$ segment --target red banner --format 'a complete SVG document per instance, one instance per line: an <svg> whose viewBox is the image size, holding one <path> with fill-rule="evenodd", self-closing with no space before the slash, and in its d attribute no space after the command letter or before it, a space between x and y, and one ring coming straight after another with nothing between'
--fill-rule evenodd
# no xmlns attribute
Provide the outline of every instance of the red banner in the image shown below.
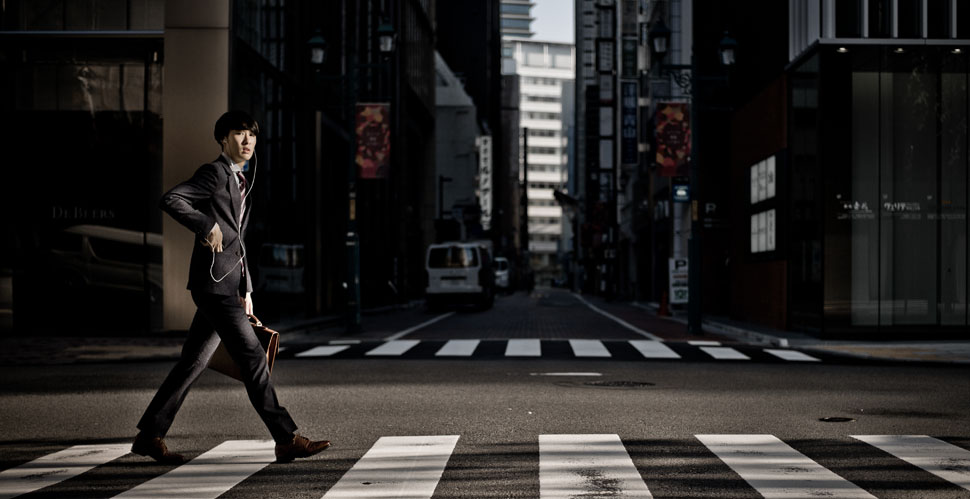
<svg viewBox="0 0 970 499"><path fill-rule="evenodd" d="M660 165L660 175L671 177L688 175L687 164L690 155L691 137L689 118L689 106L685 103L659 103L655 117L657 146L656 153L656 163Z"/></svg>
<svg viewBox="0 0 970 499"><path fill-rule="evenodd" d="M390 105L386 103L363 103L357 105L356 128L357 147L356 160L359 170L359 179L387 178L390 165Z"/></svg>

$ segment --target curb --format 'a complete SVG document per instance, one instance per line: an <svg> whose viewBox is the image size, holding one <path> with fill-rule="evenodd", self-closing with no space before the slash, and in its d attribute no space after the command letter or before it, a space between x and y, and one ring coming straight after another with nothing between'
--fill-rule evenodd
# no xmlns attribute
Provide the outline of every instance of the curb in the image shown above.
<svg viewBox="0 0 970 499"><path fill-rule="evenodd" d="M758 332L708 319L702 319L702 328L710 331L721 336L725 336L753 344L782 347L789 347L790 345L787 338L780 338L773 335ZM651 302L644 304L637 302L632 302L631 305L656 314L659 309L659 304ZM687 324L687 319L677 316L664 316L656 315L660 318L673 321L682 324Z"/></svg>
<svg viewBox="0 0 970 499"><path fill-rule="evenodd" d="M831 344L809 337L794 339L782 337L737 326L710 319L702 319L703 328L713 333L732 338L757 346L770 346L784 348L795 347L812 352L858 359L900 362L917 364L970 365L970 358L924 358L908 356L883 355L862 351L849 351L837 348L835 344ZM633 306L655 314L659 308L659 304L631 302ZM685 318L677 316L662 317L658 317L684 324L688 323ZM883 348L887 345L866 345L858 342L859 347L864 346L870 348Z"/></svg>

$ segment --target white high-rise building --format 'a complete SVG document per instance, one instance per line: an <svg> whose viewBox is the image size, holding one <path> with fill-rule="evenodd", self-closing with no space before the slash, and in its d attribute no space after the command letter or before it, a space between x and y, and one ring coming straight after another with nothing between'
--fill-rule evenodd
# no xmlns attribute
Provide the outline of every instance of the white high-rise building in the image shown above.
<svg viewBox="0 0 970 499"><path fill-rule="evenodd" d="M530 0L501 0L501 31L503 36L512 37L531 38L534 34L531 29L531 24L534 19L531 15L531 9L536 4Z"/></svg>
<svg viewBox="0 0 970 499"><path fill-rule="evenodd" d="M537 283L560 278L560 265L557 257L563 237L563 212L554 197L554 190L566 191L568 181L568 130L565 124L572 113L573 105L571 94L575 76L575 49L573 44L535 41L506 38L503 42L504 71L518 74L520 81L520 125L526 134L528 148L524 156L527 164L528 230L531 265L536 274ZM568 94L564 103L564 88ZM526 171L520 166L520 175Z"/></svg>

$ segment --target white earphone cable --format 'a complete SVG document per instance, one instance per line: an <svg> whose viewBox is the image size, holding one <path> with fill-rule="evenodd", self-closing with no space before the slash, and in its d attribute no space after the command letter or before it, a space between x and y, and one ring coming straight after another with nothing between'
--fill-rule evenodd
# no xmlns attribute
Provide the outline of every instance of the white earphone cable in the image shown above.
<svg viewBox="0 0 970 499"><path fill-rule="evenodd" d="M235 270L237 266L241 265L246 257L246 247L242 239L241 222L241 218L236 220L237 236L240 245L242 249L242 253L239 260L221 277L217 279L213 274L216 253L213 249L209 272L210 276L214 282L219 283ZM256 161L256 154L254 149L253 154L254 163L253 170L253 178L243 197L242 201L243 205L247 202L255 184L256 176L256 170L258 166L258 161ZM244 207L244 213L250 208Z"/></svg>

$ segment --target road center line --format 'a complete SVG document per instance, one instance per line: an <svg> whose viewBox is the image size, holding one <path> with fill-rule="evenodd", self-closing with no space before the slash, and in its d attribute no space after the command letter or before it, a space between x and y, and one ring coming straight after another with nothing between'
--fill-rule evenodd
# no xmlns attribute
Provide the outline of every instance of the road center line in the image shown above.
<svg viewBox="0 0 970 499"><path fill-rule="evenodd" d="M390 341L397 340L411 333L449 317L456 313L453 311L444 314L407 329L403 330L384 339Z"/></svg>
<svg viewBox="0 0 970 499"><path fill-rule="evenodd" d="M597 307L590 303L578 294L572 293L578 300L594 311L612 320L622 326L630 330L647 338L658 341L664 341L663 339L657 336L638 328L619 318Z"/></svg>

